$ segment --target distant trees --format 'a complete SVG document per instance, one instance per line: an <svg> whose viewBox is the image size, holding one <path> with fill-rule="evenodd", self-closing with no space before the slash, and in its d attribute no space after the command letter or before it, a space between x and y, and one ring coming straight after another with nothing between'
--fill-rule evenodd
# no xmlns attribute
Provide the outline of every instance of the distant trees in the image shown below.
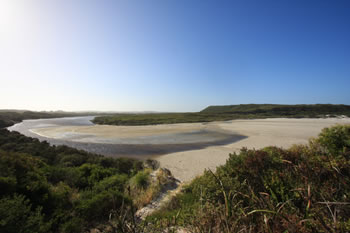
<svg viewBox="0 0 350 233"><path fill-rule="evenodd" d="M261 118L278 117L301 118L317 118L321 117L345 115L350 117L350 106L346 105L317 104L315 105L285 105L263 104L244 104L242 105L214 106L210 106L200 112L194 113L156 113L134 114L115 114L113 115L96 117L93 122L97 124L114 125L143 125L166 124L183 123L200 122L223 121L237 119L248 119Z"/></svg>
<svg viewBox="0 0 350 233"><path fill-rule="evenodd" d="M83 115L81 113L67 112L43 112L23 111L9 110L7 111L0 111L0 129L3 128L8 127L16 123L18 123L24 120L29 119L36 119L51 118L66 117L75 116L79 116Z"/></svg>

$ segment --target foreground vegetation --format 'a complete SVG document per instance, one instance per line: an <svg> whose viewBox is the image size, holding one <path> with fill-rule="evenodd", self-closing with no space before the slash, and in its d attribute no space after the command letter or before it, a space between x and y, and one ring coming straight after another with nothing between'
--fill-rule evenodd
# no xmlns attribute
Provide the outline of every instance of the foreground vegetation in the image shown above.
<svg viewBox="0 0 350 233"><path fill-rule="evenodd" d="M29 138L14 132L10 132L3 129L0 133L0 232L81 232L107 222L110 218L117 219L123 214L123 222L115 226L126 227L124 222L133 220L133 205L127 190L130 180L142 170L142 162L129 159L118 159L108 158L63 146L50 146L45 142L40 142L36 139Z"/></svg>
<svg viewBox="0 0 350 233"><path fill-rule="evenodd" d="M222 121L237 119L246 119L269 118L283 117L298 118L307 118L332 117L341 115L350 116L350 106L344 105L316 104L318 105L283 105L261 104L248 104L246 105L214 106L211 106L198 113L162 113L140 114L115 114L113 115L96 117L93 122L97 124L118 125L145 125L162 124L185 123Z"/></svg>
<svg viewBox="0 0 350 233"><path fill-rule="evenodd" d="M252 150L242 149L239 154L231 154L225 165L218 167L216 172L206 171L204 175L196 179L185 188L183 192L171 201L167 207L146 219L157 229L172 229L172 227L184 226L192 232L350 232L350 125L324 129L317 139L312 139L308 145L296 145L287 150L274 147L268 147L261 150Z"/></svg>

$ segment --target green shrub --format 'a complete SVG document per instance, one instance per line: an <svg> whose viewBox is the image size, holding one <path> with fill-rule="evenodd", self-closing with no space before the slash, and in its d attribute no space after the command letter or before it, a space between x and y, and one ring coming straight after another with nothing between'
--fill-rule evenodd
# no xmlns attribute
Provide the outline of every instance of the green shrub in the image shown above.
<svg viewBox="0 0 350 233"><path fill-rule="evenodd" d="M120 192L124 192L123 191L128 180L128 179L127 175L123 174L124 175L116 175L108 177L104 179L96 184L95 185L93 189L98 192L102 192L102 191L111 189L116 190Z"/></svg>
<svg viewBox="0 0 350 233"><path fill-rule="evenodd" d="M17 181L15 177L0 177L0 196L3 196L8 195L14 193L16 189Z"/></svg>
<svg viewBox="0 0 350 233"><path fill-rule="evenodd" d="M85 191L79 204L77 208L79 215L88 221L107 221L111 213L115 212L125 203L131 203L124 195L117 191L113 190L109 190L98 193L94 193L90 191Z"/></svg>
<svg viewBox="0 0 350 233"><path fill-rule="evenodd" d="M44 216L41 211L39 207L33 210L29 200L22 195L15 195L11 197L5 197L0 199L0 232L15 233L38 233L42 232L45 233L49 231L50 227L50 223L44 221Z"/></svg>
<svg viewBox="0 0 350 233"><path fill-rule="evenodd" d="M82 175L80 170L78 168L74 167L70 167L50 166L46 171L48 181L55 185L56 184L62 181L67 184L71 187L80 188L85 186L88 184L82 183L85 179L82 179Z"/></svg>
<svg viewBox="0 0 350 233"><path fill-rule="evenodd" d="M68 233L72 233L83 232L85 223L82 219L77 217L73 217L73 218L61 225L60 230L60 232Z"/></svg>
<svg viewBox="0 0 350 233"><path fill-rule="evenodd" d="M60 163L65 166L68 167L73 167L80 166L86 162L87 158L86 156L79 154L65 154L61 156L60 157Z"/></svg>
<svg viewBox="0 0 350 233"><path fill-rule="evenodd" d="M140 189L144 189L149 185L149 181L150 175L149 177L150 172L147 170L143 170L145 171L139 171L136 175L132 177L130 181L132 188Z"/></svg>
<svg viewBox="0 0 350 233"><path fill-rule="evenodd" d="M322 146L326 149L329 154L334 156L337 155L345 155L350 156L350 125L339 125L337 126L323 129L317 140L320 144Z"/></svg>
<svg viewBox="0 0 350 233"><path fill-rule="evenodd" d="M123 211L131 209L131 201L123 195L131 175L137 173L142 167L142 162L129 159L120 159L108 158L63 146L51 146L46 142L40 142L36 139L29 138L18 133L0 129L0 227L0 232L81 232L92 228L97 225L104 224L109 220L109 214L115 218ZM127 223L123 220L119 225L126 229L132 218L128 211Z"/></svg>

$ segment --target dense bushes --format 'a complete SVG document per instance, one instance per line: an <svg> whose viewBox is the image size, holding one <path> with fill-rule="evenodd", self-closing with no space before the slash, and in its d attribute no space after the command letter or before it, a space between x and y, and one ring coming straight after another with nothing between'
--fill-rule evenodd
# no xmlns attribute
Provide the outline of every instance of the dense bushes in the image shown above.
<svg viewBox="0 0 350 233"><path fill-rule="evenodd" d="M0 199L0 232L12 232L16 233L29 232L45 233L49 231L50 225L44 221L44 216L41 211L40 207L33 209L31 204L29 200L23 195L14 194Z"/></svg>
<svg viewBox="0 0 350 233"><path fill-rule="evenodd" d="M148 171L139 171L131 180L131 184L134 189L143 189L147 187L149 183L150 175L149 177L150 172Z"/></svg>
<svg viewBox="0 0 350 233"><path fill-rule="evenodd" d="M319 137L316 141L316 143L318 143L329 153L324 153L333 156L349 156L350 154L350 127L346 126L337 126L339 127L326 128L323 130ZM346 158L349 159L349 157Z"/></svg>
<svg viewBox="0 0 350 233"><path fill-rule="evenodd" d="M184 225L196 232L350 232L350 226L350 140L350 126L337 126L328 129L324 129L317 139L311 140L308 146L294 146L287 150L274 147L265 148L261 150L252 150L242 149L239 154L231 154L225 165L218 167L216 172L206 171L204 175L196 179L185 189L184 193L176 197L167 208L153 215L149 220L158 226L168 226L175 223Z"/></svg>
<svg viewBox="0 0 350 233"><path fill-rule="evenodd" d="M14 132L10 132L6 130L0 130L0 232L81 232L109 220L111 216L131 208L132 202L128 196L127 187L131 178L143 168L142 162L129 159L118 159L108 158L63 146L50 146L45 142L40 142L36 139L29 138ZM124 219L133 219L132 212L126 212Z"/></svg>

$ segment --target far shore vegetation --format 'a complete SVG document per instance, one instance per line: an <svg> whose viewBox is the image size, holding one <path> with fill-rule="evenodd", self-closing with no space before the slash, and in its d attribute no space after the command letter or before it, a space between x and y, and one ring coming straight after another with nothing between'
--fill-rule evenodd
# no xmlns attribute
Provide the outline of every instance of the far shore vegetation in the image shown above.
<svg viewBox="0 0 350 233"><path fill-rule="evenodd" d="M39 119L52 118L69 117L80 116L84 116L88 115L88 113L68 112L59 111L47 112L37 112L33 111L17 110L0 110L0 128L8 127L16 123L18 123L24 120L31 119Z"/></svg>
<svg viewBox="0 0 350 233"><path fill-rule="evenodd" d="M224 121L238 119L250 119L273 118L283 117L286 118L316 118L331 117L346 116L350 117L350 105L344 105L321 104L309 105L286 105L264 104L243 104L241 105L215 106L210 106L199 112L193 113L153 113L131 114L116 114L96 117L93 121L95 124L116 125L146 125L163 124L186 123Z"/></svg>

